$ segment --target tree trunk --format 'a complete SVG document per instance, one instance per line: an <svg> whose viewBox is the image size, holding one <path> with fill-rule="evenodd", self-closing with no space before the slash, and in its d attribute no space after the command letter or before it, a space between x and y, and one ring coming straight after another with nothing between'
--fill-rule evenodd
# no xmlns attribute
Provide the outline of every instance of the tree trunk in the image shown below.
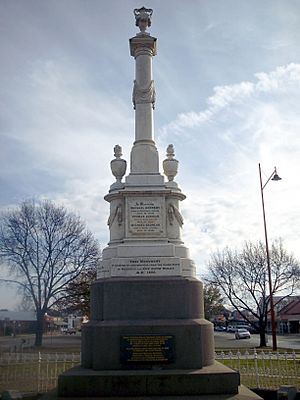
<svg viewBox="0 0 300 400"><path fill-rule="evenodd" d="M44 322L44 313L40 310L39 309L36 313L37 317L37 322L35 336L35 346L38 347L42 345L43 334Z"/></svg>
<svg viewBox="0 0 300 400"><path fill-rule="evenodd" d="M259 332L260 336L260 346L258 347L266 347L267 343L266 342L266 335L264 330Z"/></svg>

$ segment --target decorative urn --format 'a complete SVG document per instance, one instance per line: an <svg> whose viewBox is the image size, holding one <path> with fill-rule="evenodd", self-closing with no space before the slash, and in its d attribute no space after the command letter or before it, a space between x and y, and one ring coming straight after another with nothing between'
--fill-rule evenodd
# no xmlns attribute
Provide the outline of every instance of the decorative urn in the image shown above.
<svg viewBox="0 0 300 400"><path fill-rule="evenodd" d="M115 159L112 160L110 164L112 173L115 177L117 181L113 184L111 188L123 187L123 185L121 181L126 172L127 163L126 160L125 160L121 158L122 154L122 147L118 145L117 144L114 148L114 153Z"/></svg>
<svg viewBox="0 0 300 400"><path fill-rule="evenodd" d="M174 157L175 153L174 152L174 147L171 143L167 148L167 152L166 154L167 158L163 162L163 167L164 173L167 177L169 181L169 182L174 180L174 178L177 174L178 170L178 166L179 162Z"/></svg>

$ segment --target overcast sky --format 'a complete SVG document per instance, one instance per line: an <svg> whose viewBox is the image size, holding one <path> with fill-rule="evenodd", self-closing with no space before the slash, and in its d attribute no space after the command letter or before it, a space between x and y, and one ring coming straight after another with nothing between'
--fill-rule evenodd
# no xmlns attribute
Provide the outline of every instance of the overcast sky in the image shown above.
<svg viewBox="0 0 300 400"><path fill-rule="evenodd" d="M153 60L153 74L156 88L155 137L162 162L168 144L173 142L180 165L177 181L187 197L181 207L184 218L184 239L197 265L198 274L203 274L210 253L226 246L235 248L247 240L264 240L258 169L260 161L265 181L276 166L283 181L269 183L264 192L269 236L270 240L281 237L286 248L300 258L299 234L300 162L300 2L296 0L156 0L143 4L134 0L1 0L0 5L0 125L0 208L5 209L29 198L49 198L79 213L104 247L108 240L107 221L109 206L103 199L114 179L109 166L115 144L122 145L124 157L128 160L134 136L134 114L131 97L134 74L134 60L129 54L128 39L136 34L133 9L144 5L154 9L150 33L158 39L158 54ZM1 287L0 308L14 308L20 299L13 295L13 290Z"/></svg>

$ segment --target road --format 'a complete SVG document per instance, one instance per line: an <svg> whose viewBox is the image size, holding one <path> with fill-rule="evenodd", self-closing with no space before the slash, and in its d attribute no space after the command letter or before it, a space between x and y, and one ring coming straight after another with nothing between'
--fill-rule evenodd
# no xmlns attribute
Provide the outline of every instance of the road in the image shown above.
<svg viewBox="0 0 300 400"><path fill-rule="evenodd" d="M234 333L220 332L214 332L216 350L220 349L249 348L259 347L259 334L251 335L251 339L236 340L234 337ZM60 352L67 348L73 351L80 351L81 339L80 333L76 335L52 335L54 336L45 335L43 341L43 346L42 351L45 352L49 348L55 349ZM34 342L34 335L23 335L25 336L9 337L0 337L0 351L9 351L18 352L22 350L32 346ZM300 352L300 334L295 335L287 335L283 336L279 335L277 337L278 348L289 349L294 349ZM268 343L270 347L272 344L272 340L271 336L268 336Z"/></svg>
<svg viewBox="0 0 300 400"><path fill-rule="evenodd" d="M68 347L69 352L71 348L73 352L80 351L81 343L81 334L71 335L43 335L43 345L40 351L47 352L47 349L51 349L60 352L61 352ZM12 351L13 352L27 351L33 346L34 342L34 335L19 335L16 337L0 337L0 352Z"/></svg>
<svg viewBox="0 0 300 400"><path fill-rule="evenodd" d="M251 339L247 339L235 340L234 333L222 332L214 332L215 342L215 348L250 348L259 347L259 334L252 334ZM300 334L296 334L292 335L277 335L277 347L279 348L300 350ZM272 337L268 335L268 345L272 347Z"/></svg>

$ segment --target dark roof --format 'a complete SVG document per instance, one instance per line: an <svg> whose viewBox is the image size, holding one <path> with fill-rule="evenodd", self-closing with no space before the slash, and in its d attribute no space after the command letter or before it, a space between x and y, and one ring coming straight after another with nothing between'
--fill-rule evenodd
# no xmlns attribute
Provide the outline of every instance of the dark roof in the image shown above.
<svg viewBox="0 0 300 400"><path fill-rule="evenodd" d="M0 320L4 320L19 321L36 321L36 315L34 311L14 311L4 310L0 310Z"/></svg>

